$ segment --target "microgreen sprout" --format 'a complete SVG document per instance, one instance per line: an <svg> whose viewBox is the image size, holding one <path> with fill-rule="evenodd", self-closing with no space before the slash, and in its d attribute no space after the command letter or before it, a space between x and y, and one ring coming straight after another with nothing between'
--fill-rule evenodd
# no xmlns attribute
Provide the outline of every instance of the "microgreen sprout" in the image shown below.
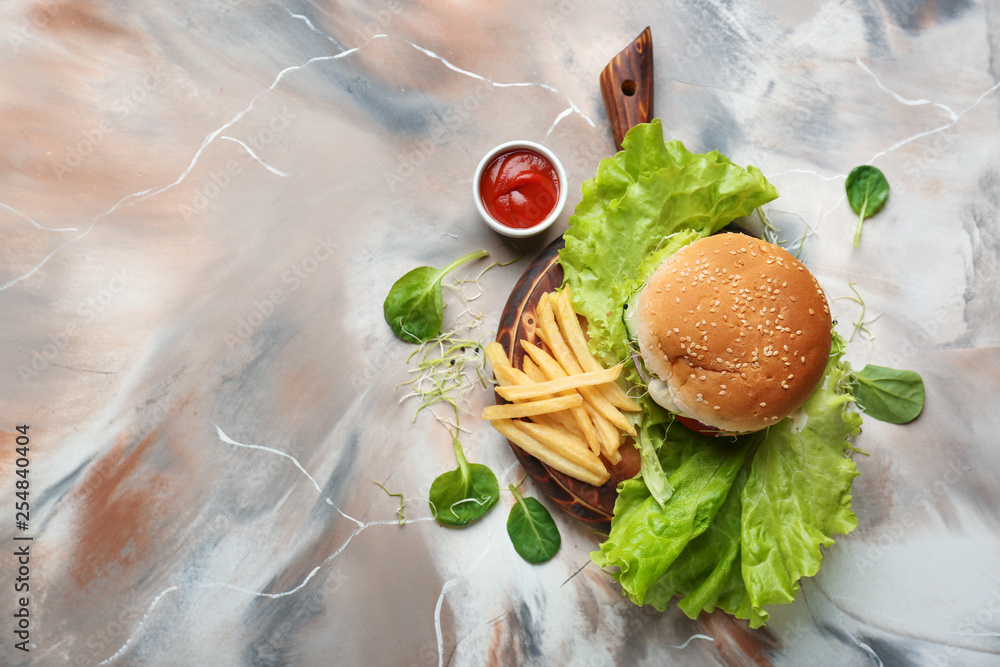
<svg viewBox="0 0 1000 667"><path fill-rule="evenodd" d="M860 332L865 334L869 340L873 340L873 335L865 325L866 304L852 281L847 284L854 293L854 296L849 296L836 297L839 299L846 299L855 302L861 306L861 312L857 320L854 324L854 328L847 342L852 341L856 334ZM869 324L881 317L881 313L867 322Z"/></svg>
<svg viewBox="0 0 1000 667"><path fill-rule="evenodd" d="M795 258L800 261L802 261L802 256L804 249L806 240L810 234L810 232L815 232L801 216L798 216L803 223L803 231L801 236L798 241L798 245L796 249Z"/></svg>
<svg viewBox="0 0 1000 667"><path fill-rule="evenodd" d="M517 262L524 256L524 252L520 251L520 255L512 259L503 262L495 261L485 266L475 278L460 279L450 286L460 290L466 285L475 285L478 289L477 293L473 295L463 295L467 301L471 301L480 297L484 292L483 286L481 281L486 272L495 267L504 267Z"/></svg>
<svg viewBox="0 0 1000 667"><path fill-rule="evenodd" d="M763 236L765 240L775 243L779 230L769 219L762 206L755 209L755 210L764 228Z"/></svg>
<svg viewBox="0 0 1000 667"><path fill-rule="evenodd" d="M398 521L399 525L403 525L407 522L403 513L405 500L403 494L391 492L381 483L375 480L372 481L381 488L387 494L392 497L399 497L399 508L397 512Z"/></svg>
<svg viewBox="0 0 1000 667"><path fill-rule="evenodd" d="M416 397L420 402L414 414L414 420L422 410L441 403L448 405L457 417L461 405L465 404L467 394L477 383L484 388L489 386L485 376L485 359L482 352L483 344L472 336L482 319L481 315L474 315L470 323L462 326L462 332L454 329L444 332L434 339L423 344L414 351L408 359L413 377L400 385L409 387L410 391L400 401Z"/></svg>

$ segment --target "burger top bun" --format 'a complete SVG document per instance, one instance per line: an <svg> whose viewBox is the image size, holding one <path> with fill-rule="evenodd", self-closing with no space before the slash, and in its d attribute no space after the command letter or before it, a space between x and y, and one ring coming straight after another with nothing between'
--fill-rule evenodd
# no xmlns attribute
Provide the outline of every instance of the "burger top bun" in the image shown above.
<svg viewBox="0 0 1000 667"><path fill-rule="evenodd" d="M652 276L640 296L637 319L638 344L645 366L660 379L649 384L652 397L673 411L728 433L755 432L787 417L804 403L823 377L831 348L832 326L829 308L820 285L804 265L781 247L742 234L724 233L698 240L669 257Z"/></svg>

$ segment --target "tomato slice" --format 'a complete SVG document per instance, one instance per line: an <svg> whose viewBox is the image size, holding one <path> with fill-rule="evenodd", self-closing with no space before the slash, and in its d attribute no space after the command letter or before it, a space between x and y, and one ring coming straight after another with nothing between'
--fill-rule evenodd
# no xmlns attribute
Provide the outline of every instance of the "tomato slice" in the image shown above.
<svg viewBox="0 0 1000 667"><path fill-rule="evenodd" d="M707 425L693 419L679 415L675 415L676 419L682 424L688 428L702 434L715 436L726 435L729 433L728 432L713 426Z"/></svg>

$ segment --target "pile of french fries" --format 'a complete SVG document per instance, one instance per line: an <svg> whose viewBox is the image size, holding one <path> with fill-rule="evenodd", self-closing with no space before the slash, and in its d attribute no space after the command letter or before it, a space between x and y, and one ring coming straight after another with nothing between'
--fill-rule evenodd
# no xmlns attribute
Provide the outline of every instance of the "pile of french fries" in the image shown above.
<svg viewBox="0 0 1000 667"><path fill-rule="evenodd" d="M495 342L488 345L485 351L497 382L497 393L511 403L488 406L481 415L512 443L549 466L575 479L597 486L604 484L610 476L601 456L614 465L622 458L619 449L624 434L635 436L635 429L623 412L639 412L640 406L626 394L617 381L622 369L621 364L607 369L590 354L585 333L572 306L568 287L560 291L543 294L536 307L536 332L546 349L524 340L519 341L526 354L521 369L514 368L502 346Z"/></svg>

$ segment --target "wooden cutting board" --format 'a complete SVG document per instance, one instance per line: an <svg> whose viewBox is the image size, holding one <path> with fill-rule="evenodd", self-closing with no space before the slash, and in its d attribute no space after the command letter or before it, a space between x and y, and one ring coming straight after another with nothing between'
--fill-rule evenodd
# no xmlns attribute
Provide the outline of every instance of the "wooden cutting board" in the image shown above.
<svg viewBox="0 0 1000 667"><path fill-rule="evenodd" d="M619 150L626 131L637 124L650 121L653 117L653 56L651 32L648 26L632 43L611 60L600 75L600 86L615 142ZM608 465L612 477L603 486L597 487L575 480L553 469L511 444L512 449L527 473L534 481L542 493L570 514L600 530L608 532L617 493L616 486L621 481L632 477L639 471L639 458L633 447L622 446L622 461L614 466ZM540 345L535 329L535 308L541 295L560 287L563 280L563 271L557 260L564 242L561 236L543 250L527 268L513 289L500 318L497 339L516 368L521 368L524 352L518 343L521 339Z"/></svg>

